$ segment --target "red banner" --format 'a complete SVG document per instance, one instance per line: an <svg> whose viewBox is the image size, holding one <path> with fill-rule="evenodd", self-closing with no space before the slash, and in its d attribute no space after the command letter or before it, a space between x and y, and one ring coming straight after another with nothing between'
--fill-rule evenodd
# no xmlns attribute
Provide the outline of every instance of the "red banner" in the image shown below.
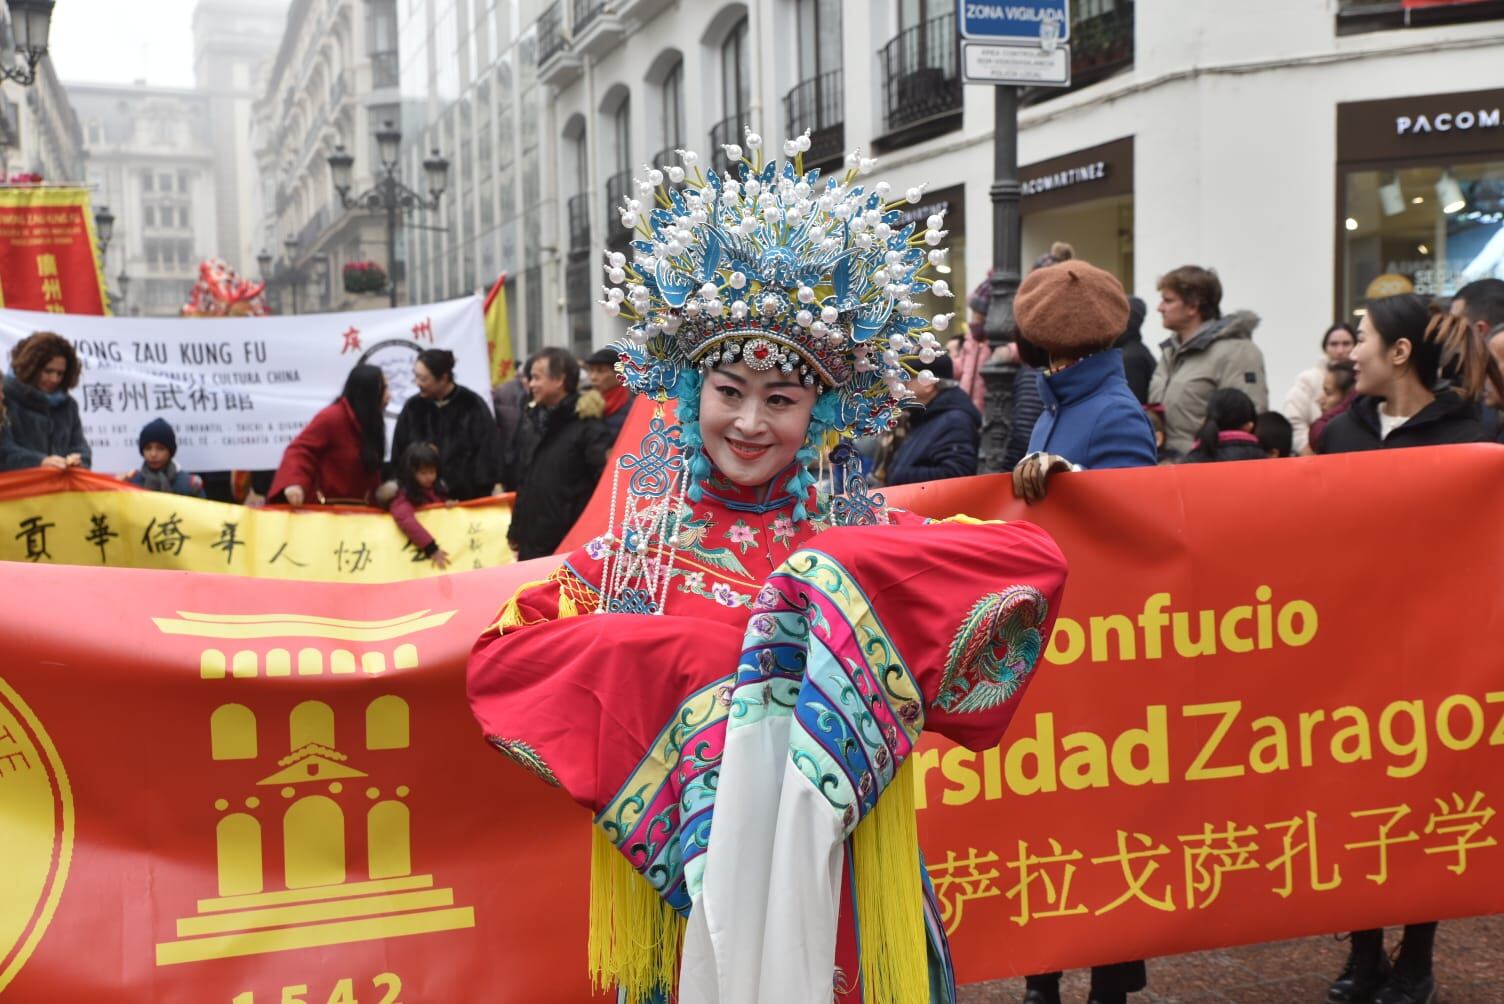
<svg viewBox="0 0 1504 1004"><path fill-rule="evenodd" d="M101 315L109 312L103 276L95 254L96 238L88 193L86 189L27 187L0 187L0 307L45 312Z"/></svg>
<svg viewBox="0 0 1504 1004"><path fill-rule="evenodd" d="M1072 564L1065 605L1045 663L1001 747L979 754L931 745L919 755L922 837L964 981L1393 923L1503 912L1504 665L1492 640L1504 622L1504 526L1493 516L1504 450L1483 446L1062 476L1029 516L1053 532ZM587 814L482 743L463 700L462 667L472 639L518 582L540 578L547 560L428 581L359 586L132 570L5 564L0 633L0 993L35 1004L54 1002L578 1002L589 998L585 967ZM891 499L931 515L1023 516L1001 477L892 490Z"/></svg>

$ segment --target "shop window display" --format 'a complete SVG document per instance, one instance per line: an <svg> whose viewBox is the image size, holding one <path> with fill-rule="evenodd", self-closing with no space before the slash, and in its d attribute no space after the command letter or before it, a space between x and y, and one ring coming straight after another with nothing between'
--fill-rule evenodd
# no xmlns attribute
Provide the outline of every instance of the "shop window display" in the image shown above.
<svg viewBox="0 0 1504 1004"><path fill-rule="evenodd" d="M1347 317L1358 316L1367 298L1410 292L1446 298L1471 281L1483 278L1504 278L1504 161L1348 171L1344 176L1344 211L1339 223L1343 260L1343 303Z"/></svg>

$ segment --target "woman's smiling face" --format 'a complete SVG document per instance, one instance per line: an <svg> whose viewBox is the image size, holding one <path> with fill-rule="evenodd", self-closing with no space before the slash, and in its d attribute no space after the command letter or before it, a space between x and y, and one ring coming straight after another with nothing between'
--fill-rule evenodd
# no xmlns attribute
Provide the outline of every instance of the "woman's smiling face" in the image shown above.
<svg viewBox="0 0 1504 1004"><path fill-rule="evenodd" d="M713 465L731 481L744 487L762 487L792 462L805 440L818 394L817 388L804 386L797 378L776 368L759 372L740 362L719 365L705 376L700 401L700 427L705 450Z"/></svg>

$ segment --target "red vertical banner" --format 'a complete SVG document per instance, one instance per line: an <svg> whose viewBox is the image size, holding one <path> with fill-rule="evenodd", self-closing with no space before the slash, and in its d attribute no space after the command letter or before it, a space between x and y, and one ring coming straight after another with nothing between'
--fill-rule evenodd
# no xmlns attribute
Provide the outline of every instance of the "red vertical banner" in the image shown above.
<svg viewBox="0 0 1504 1004"><path fill-rule="evenodd" d="M88 191L82 188L0 187L0 307L60 313L100 315L110 313L101 266L96 255L96 238Z"/></svg>

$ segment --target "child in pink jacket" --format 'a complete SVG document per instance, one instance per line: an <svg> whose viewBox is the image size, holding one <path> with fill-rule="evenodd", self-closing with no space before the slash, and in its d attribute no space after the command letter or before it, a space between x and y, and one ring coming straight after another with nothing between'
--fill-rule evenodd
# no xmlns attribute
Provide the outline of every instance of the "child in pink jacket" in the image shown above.
<svg viewBox="0 0 1504 1004"><path fill-rule="evenodd" d="M390 503L389 511L418 552L431 560L440 570L448 567L449 557L432 535L416 518L415 509L420 506L446 502L446 490L439 476L440 455L436 447L429 443L415 442L408 446L401 459L398 472L399 490Z"/></svg>

